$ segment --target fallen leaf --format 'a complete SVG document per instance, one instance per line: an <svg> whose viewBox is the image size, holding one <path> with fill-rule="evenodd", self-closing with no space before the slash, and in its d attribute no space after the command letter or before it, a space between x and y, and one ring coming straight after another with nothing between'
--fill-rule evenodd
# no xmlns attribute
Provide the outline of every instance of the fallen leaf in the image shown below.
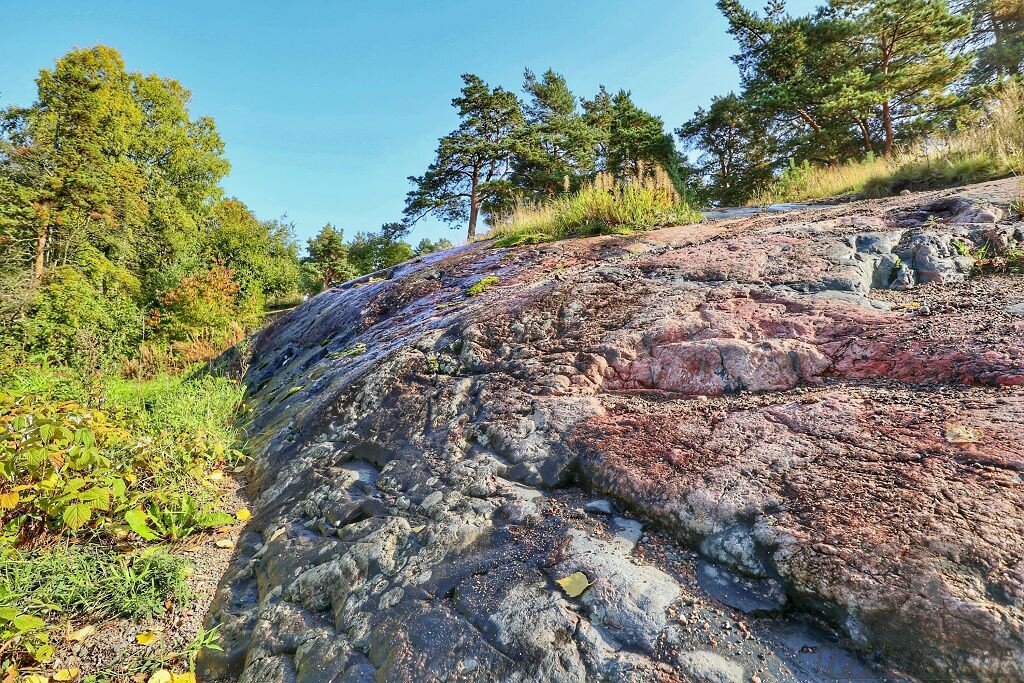
<svg viewBox="0 0 1024 683"><path fill-rule="evenodd" d="M252 515L249 509L245 508L241 508L236 511L235 516L239 521L244 522L250 519Z"/></svg>
<svg viewBox="0 0 1024 683"><path fill-rule="evenodd" d="M97 628L93 625L87 625L77 630L72 632L69 636L70 639L80 643L85 641L97 632Z"/></svg>
<svg viewBox="0 0 1024 683"><path fill-rule="evenodd" d="M14 508L18 505L20 498L20 494L16 491L12 491L12 492L0 494L0 510L9 510Z"/></svg>
<svg viewBox="0 0 1024 683"><path fill-rule="evenodd" d="M196 683L196 678L194 673L190 672L179 673L173 674L173 683Z"/></svg>
<svg viewBox="0 0 1024 683"><path fill-rule="evenodd" d="M211 472L209 477L211 481L219 481L223 479L224 475L223 471L219 470L215 470Z"/></svg>
<svg viewBox="0 0 1024 683"><path fill-rule="evenodd" d="M572 574L556 581L556 582L569 597L575 598L582 594L591 584L585 574L581 572L576 572Z"/></svg>
<svg viewBox="0 0 1024 683"><path fill-rule="evenodd" d="M1 683L13 683L17 679L19 672L18 668L14 665L10 665L6 670L3 678Z"/></svg>
<svg viewBox="0 0 1024 683"><path fill-rule="evenodd" d="M965 425L960 424L948 423L946 426L945 438L950 443L958 444L969 443L977 443L981 441L983 435L982 430Z"/></svg>
<svg viewBox="0 0 1024 683"><path fill-rule="evenodd" d="M173 683L173 674L169 671L165 669L158 669L148 678L148 683Z"/></svg>
<svg viewBox="0 0 1024 683"><path fill-rule="evenodd" d="M30 674L23 676L20 680L21 683L48 683L48 678L44 676L37 674Z"/></svg>
<svg viewBox="0 0 1024 683"><path fill-rule="evenodd" d="M67 668L56 671L51 677L55 681L72 681L78 678L79 668Z"/></svg>
<svg viewBox="0 0 1024 683"><path fill-rule="evenodd" d="M426 525L419 525L411 528L411 531L418 533L422 531L426 528Z"/></svg>
<svg viewBox="0 0 1024 683"><path fill-rule="evenodd" d="M150 631L142 631L136 637L137 643L144 646L150 646L158 640L159 636L156 632Z"/></svg>
<svg viewBox="0 0 1024 683"><path fill-rule="evenodd" d="M234 547L234 543L228 539L219 539L215 541L215 546L219 548L226 549Z"/></svg>

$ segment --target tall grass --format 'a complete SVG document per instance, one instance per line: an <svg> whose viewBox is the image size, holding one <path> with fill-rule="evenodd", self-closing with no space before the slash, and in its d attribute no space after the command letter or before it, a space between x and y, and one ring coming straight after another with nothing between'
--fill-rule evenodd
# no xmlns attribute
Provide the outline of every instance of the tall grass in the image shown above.
<svg viewBox="0 0 1024 683"><path fill-rule="evenodd" d="M881 197L896 194L904 190L926 190L992 180L1020 173L1024 170L1024 87L1017 83L1008 83L988 105L979 125L946 137L931 137L915 146L900 149L889 158L869 156L866 160L825 167L792 164L769 190L755 197L751 204L767 204L804 201L841 196Z"/></svg>
<svg viewBox="0 0 1024 683"><path fill-rule="evenodd" d="M576 192L558 196L540 203L520 202L505 216L501 218L486 238L495 239L498 246L544 242L572 237L600 234L623 234L667 225L692 223L700 220L701 215L679 195L667 174L659 168L628 182L618 183L607 173L598 174L595 179Z"/></svg>

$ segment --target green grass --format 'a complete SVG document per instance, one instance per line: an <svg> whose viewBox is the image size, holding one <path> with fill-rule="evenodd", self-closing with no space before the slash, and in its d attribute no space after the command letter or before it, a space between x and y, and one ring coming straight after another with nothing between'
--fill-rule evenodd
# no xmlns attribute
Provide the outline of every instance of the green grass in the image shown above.
<svg viewBox="0 0 1024 683"><path fill-rule="evenodd" d="M165 599L180 605L186 603L191 596L186 579L191 567L186 560L171 555L158 547L125 554L107 549L65 544L51 549L28 552L10 551L0 559L0 605L14 607L24 613L47 617L54 615L85 617L91 620L116 617L142 618L165 612Z"/></svg>
<svg viewBox="0 0 1024 683"><path fill-rule="evenodd" d="M1010 84L1003 88L998 98L989 103L985 118L979 125L945 138L931 138L918 145L899 150L888 158L870 156L864 160L824 167L815 167L808 164L791 165L770 190L755 197L750 203L762 205L847 196L874 198L894 195L904 190L929 190L987 181L1019 174L1024 170L1024 86Z"/></svg>
<svg viewBox="0 0 1024 683"><path fill-rule="evenodd" d="M495 240L495 246L509 246L540 243L567 238L604 234L623 234L669 225L689 224L700 220L700 214L681 198L663 173L622 185L614 183L602 176L576 192L558 196L540 204L520 204L499 222L487 237Z"/></svg>

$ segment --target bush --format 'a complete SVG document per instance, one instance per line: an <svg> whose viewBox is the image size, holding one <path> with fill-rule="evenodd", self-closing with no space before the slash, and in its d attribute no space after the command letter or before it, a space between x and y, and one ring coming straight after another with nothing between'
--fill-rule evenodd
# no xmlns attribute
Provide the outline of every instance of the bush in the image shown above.
<svg viewBox="0 0 1024 683"><path fill-rule="evenodd" d="M172 341L200 341L219 342L228 339L239 315L237 296L240 288L233 276L231 269L216 264L208 270L181 277L177 285L159 297L160 309L153 314L152 323L160 335Z"/></svg>
<svg viewBox="0 0 1024 683"><path fill-rule="evenodd" d="M90 399L92 406L59 397L67 393L86 392L79 386L65 387L59 374L12 381L12 388L31 386L41 394L0 394L0 546L38 540L41 534L102 537L123 540L179 539L198 529L230 523L231 517L212 512L217 497L211 474L215 468L244 457L236 448L232 417L241 395L238 385L228 379L203 376L188 378L161 378L132 387L117 379Z"/></svg>
<svg viewBox="0 0 1024 683"><path fill-rule="evenodd" d="M488 237L496 239L497 246L507 246L598 234L627 234L635 230L643 230L667 225L692 223L700 220L700 214L681 198L666 174L662 170L625 184L616 183L606 174L600 174L594 181L576 192L560 196L540 204L518 204L508 216L500 220Z"/></svg>
<svg viewBox="0 0 1024 683"><path fill-rule="evenodd" d="M49 273L32 301L29 316L22 322L27 350L52 359L71 363L77 366L104 367L131 354L141 340L142 330L142 315L129 296L116 290L105 293L99 289L80 271L71 267L58 267Z"/></svg>

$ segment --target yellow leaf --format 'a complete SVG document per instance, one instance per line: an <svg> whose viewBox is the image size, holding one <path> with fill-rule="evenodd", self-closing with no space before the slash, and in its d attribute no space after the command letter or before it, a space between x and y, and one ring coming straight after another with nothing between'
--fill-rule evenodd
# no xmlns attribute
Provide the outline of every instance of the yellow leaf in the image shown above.
<svg viewBox="0 0 1024 683"><path fill-rule="evenodd" d="M18 668L14 665L10 665L6 670L2 679L2 683L13 683L17 679L19 672Z"/></svg>
<svg viewBox="0 0 1024 683"><path fill-rule="evenodd" d="M410 528L412 532L418 533L422 531L426 528L426 525L420 525L418 526Z"/></svg>
<svg viewBox="0 0 1024 683"><path fill-rule="evenodd" d="M94 625L87 625L71 633L69 638L77 642L83 642L96 633L97 629Z"/></svg>
<svg viewBox="0 0 1024 683"><path fill-rule="evenodd" d="M210 473L210 477L209 477L211 481L219 481L224 478L224 474L222 470L215 470Z"/></svg>
<svg viewBox="0 0 1024 683"><path fill-rule="evenodd" d="M48 683L48 678L44 676L37 674L27 674L20 679L20 683Z"/></svg>
<svg viewBox="0 0 1024 683"><path fill-rule="evenodd" d="M159 669L152 674L148 679L148 683L173 683L173 674L169 671L165 669Z"/></svg>
<svg viewBox="0 0 1024 683"><path fill-rule="evenodd" d="M575 598L582 594L591 584L585 574L581 572L576 572L572 574L556 581L556 582L569 597Z"/></svg>
<svg viewBox="0 0 1024 683"><path fill-rule="evenodd" d="M196 678L194 673L190 672L179 673L173 674L173 678L172 683L196 683Z"/></svg>
<svg viewBox="0 0 1024 683"><path fill-rule="evenodd" d="M950 443L958 444L969 443L977 443L981 441L983 434L981 430L966 425L949 423L945 425L946 429L945 436L946 440Z"/></svg>
<svg viewBox="0 0 1024 683"><path fill-rule="evenodd" d="M52 676L53 681L74 681L78 676L79 672L79 668L68 668L56 671Z"/></svg>
<svg viewBox="0 0 1024 683"><path fill-rule="evenodd" d="M20 494L16 491L12 491L12 492L0 494L0 510L9 510L16 507L20 499Z"/></svg>
<svg viewBox="0 0 1024 683"><path fill-rule="evenodd" d="M234 543L228 539L219 539L214 542L216 547L225 549L234 547Z"/></svg>
<svg viewBox="0 0 1024 683"><path fill-rule="evenodd" d="M136 636L136 640L140 645L147 646L151 645L158 640L159 636L156 632L150 631L143 631Z"/></svg>
<svg viewBox="0 0 1024 683"><path fill-rule="evenodd" d="M235 514L236 517L239 521L244 522L250 519L252 516L251 512L246 508L242 508L237 510Z"/></svg>

